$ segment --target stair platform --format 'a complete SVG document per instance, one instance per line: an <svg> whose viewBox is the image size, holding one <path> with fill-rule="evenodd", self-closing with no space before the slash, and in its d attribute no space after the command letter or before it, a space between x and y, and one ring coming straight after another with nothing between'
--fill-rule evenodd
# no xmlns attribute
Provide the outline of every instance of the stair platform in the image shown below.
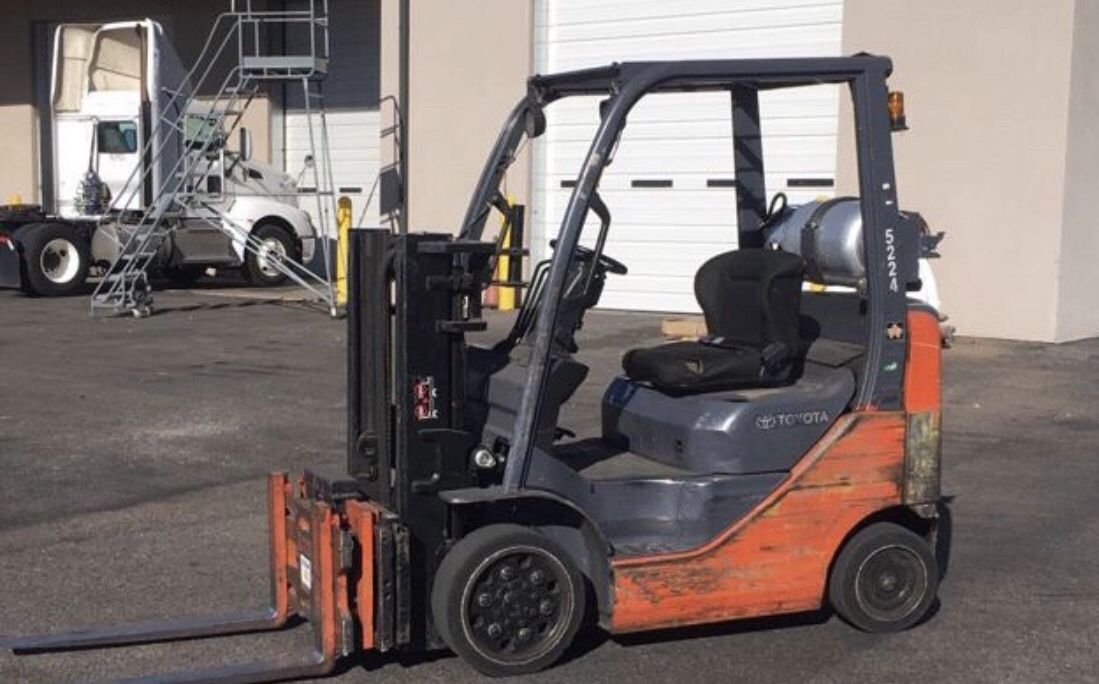
<svg viewBox="0 0 1099 684"><path fill-rule="evenodd" d="M256 79L277 79L293 77L319 77L327 74L329 60L311 55L301 55L299 56L241 56L239 63L242 75L248 77Z"/></svg>

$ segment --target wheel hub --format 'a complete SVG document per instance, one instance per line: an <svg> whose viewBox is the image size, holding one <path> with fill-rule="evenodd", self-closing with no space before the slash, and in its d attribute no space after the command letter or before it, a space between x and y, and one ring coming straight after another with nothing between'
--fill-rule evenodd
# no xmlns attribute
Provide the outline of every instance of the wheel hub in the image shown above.
<svg viewBox="0 0 1099 684"><path fill-rule="evenodd" d="M279 240L275 238L267 238L262 241L257 251L257 265L262 274L267 277L274 277L280 275L281 271L277 268L276 263L280 264L285 260L288 255L285 245Z"/></svg>
<svg viewBox="0 0 1099 684"><path fill-rule="evenodd" d="M70 241L63 238L56 238L49 241L43 248L40 254L39 263L41 273L51 282L57 284L66 284L73 280L77 275L80 265L80 257L75 246Z"/></svg>
<svg viewBox="0 0 1099 684"><path fill-rule="evenodd" d="M886 621L898 621L909 615L920 603L927 589L928 580L925 567L916 554L906 548L895 546L877 550L867 558L860 567L856 583L856 594L862 608L875 619Z"/></svg>
<svg viewBox="0 0 1099 684"><path fill-rule="evenodd" d="M534 550L506 554L496 559L475 578L466 613L467 627L478 648L495 659L510 661L528 660L539 656L551 647L568 621L562 610L566 582L555 567L556 562Z"/></svg>

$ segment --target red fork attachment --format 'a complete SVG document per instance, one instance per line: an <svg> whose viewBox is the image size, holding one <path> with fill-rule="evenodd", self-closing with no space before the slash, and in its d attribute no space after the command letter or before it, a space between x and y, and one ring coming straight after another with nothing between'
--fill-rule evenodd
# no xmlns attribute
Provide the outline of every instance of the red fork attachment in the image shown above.
<svg viewBox="0 0 1099 684"><path fill-rule="evenodd" d="M301 481L292 486L285 472L268 475L271 598L269 607L260 611L144 622L0 640L0 646L20 655L196 639L280 630L290 625L292 616L307 620L315 635L313 651L305 657L267 661L119 680L117 684L241 684L283 681L331 674L341 659L360 649L374 647L374 528L382 510L367 501L344 501L341 511L331 503L308 496ZM356 622L361 636L356 644Z"/></svg>

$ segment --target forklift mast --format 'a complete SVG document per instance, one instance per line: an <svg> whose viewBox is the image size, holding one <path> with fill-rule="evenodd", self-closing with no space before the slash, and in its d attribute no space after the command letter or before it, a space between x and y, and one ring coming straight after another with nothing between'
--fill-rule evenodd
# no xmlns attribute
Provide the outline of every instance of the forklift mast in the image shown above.
<svg viewBox="0 0 1099 684"><path fill-rule="evenodd" d="M393 514L401 523L391 526L393 538L378 539L383 554L394 554L393 607L378 614L395 616L395 643L423 645L427 632L425 594L408 588L429 586L445 542L446 503L439 497L439 491L477 486L478 474L467 457L481 438L468 425L464 408L466 397L465 333L487 328L481 317L481 293L491 276L489 262L497 249L494 242L461 241L448 234L393 234L384 230L351 231L348 325L348 474L354 479L343 486L348 497L366 496Z"/></svg>

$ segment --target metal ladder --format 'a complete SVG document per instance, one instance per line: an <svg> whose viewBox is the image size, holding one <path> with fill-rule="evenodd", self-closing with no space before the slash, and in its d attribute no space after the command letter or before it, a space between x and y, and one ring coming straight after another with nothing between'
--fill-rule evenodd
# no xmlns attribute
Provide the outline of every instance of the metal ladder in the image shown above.
<svg viewBox="0 0 1099 684"><path fill-rule="evenodd" d="M119 254L98 284L91 298L91 312L150 314L152 301L148 272L164 242L184 217L211 225L227 234L244 252L264 259L266 264L324 301L335 316L330 247L325 227L336 220L335 193L321 83L327 72L329 56L327 0L310 0L305 10L255 11L250 0L231 0L230 11L219 15L196 62L171 97L152 127L141 159L156 159L175 147L179 156L161 181L152 202L141 211L126 211L142 193L156 165L137 164L99 226L119 240ZM301 85L311 150L316 214L315 238L320 240L325 273L319 276L292 258L261 253L261 243L213 202L202 184L215 163L224 163L224 146L236 129L263 81L294 81ZM294 54L270 54L265 43L271 31L286 31L289 25L308 32L307 44ZM237 47L236 64L230 68L208 105L198 95L234 39ZM314 115L319 118L320 132L314 133ZM188 137L196 124L199 135Z"/></svg>

